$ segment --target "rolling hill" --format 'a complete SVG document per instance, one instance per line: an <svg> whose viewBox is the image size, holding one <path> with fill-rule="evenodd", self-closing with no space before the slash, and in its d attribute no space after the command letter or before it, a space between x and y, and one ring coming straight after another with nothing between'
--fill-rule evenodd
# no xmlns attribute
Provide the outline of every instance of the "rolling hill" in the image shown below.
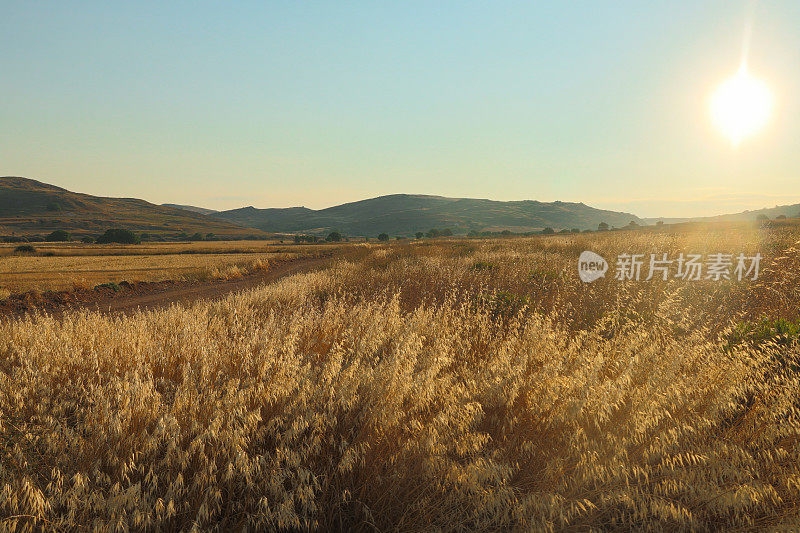
<svg viewBox="0 0 800 533"><path fill-rule="evenodd" d="M241 225L260 229L269 232L322 233L335 230L351 235L375 235L382 232L400 235L407 235L433 228L450 228L457 232L476 231L498 231L506 229L517 232L535 231L549 226L557 230L565 228L595 229L601 221L613 226L625 226L632 221L642 223L637 216L627 213L597 209L581 203L525 201L496 201L484 199L452 198L423 195L395 194L340 205L320 210L314 210L303 207L260 209L249 207L219 212L215 216Z"/></svg>
<svg viewBox="0 0 800 533"><path fill-rule="evenodd" d="M97 235L112 227L122 227L139 232L149 232L162 235L199 232L203 234L212 233L220 237L242 238L248 235L264 236L262 231L242 227L233 222L177 208L157 205L139 199L127 198L107 198L72 192L65 189L23 177L0 177L0 235L43 235L56 230L65 230L80 235Z"/></svg>

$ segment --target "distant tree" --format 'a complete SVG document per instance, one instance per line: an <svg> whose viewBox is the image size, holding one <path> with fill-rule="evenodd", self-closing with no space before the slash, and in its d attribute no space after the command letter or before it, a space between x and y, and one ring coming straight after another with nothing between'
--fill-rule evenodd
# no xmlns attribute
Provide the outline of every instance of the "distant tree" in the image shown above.
<svg viewBox="0 0 800 533"><path fill-rule="evenodd" d="M402 236L397 236L394 238L398 241L401 241L406 239L406 237Z"/></svg>
<svg viewBox="0 0 800 533"><path fill-rule="evenodd" d="M23 253L33 253L36 251L35 249L32 245L28 244L24 244L16 247L14 251L16 252Z"/></svg>
<svg viewBox="0 0 800 533"><path fill-rule="evenodd" d="M591 233L595 231L591 229L586 229L582 231L584 232L582 233Z"/></svg>
<svg viewBox="0 0 800 533"><path fill-rule="evenodd" d="M334 231L334 232L329 233L326 238L326 241L331 242L340 242L342 239L342 235L338 232Z"/></svg>
<svg viewBox="0 0 800 533"><path fill-rule="evenodd" d="M61 207L58 203L54 202L49 202L46 206L47 211L61 211Z"/></svg>
<svg viewBox="0 0 800 533"><path fill-rule="evenodd" d="M294 235L294 242L297 244L299 244L304 241L301 235Z"/></svg>
<svg viewBox="0 0 800 533"><path fill-rule="evenodd" d="M506 230L501 231L500 234L504 236L508 236L512 235L512 233L511 231L506 229Z"/></svg>
<svg viewBox="0 0 800 533"><path fill-rule="evenodd" d="M776 216L776 219L778 219L782 220L787 218L787 216L783 214Z"/></svg>
<svg viewBox="0 0 800 533"><path fill-rule="evenodd" d="M216 235L213 233L207 233L205 237L205 240L208 241L213 241L217 239Z"/></svg>
<svg viewBox="0 0 800 533"><path fill-rule="evenodd" d="M639 227L639 224L635 221L632 220L628 225L628 226L632 228Z"/></svg>
<svg viewBox="0 0 800 533"><path fill-rule="evenodd" d="M567 234L571 233L571 230L566 228L564 228L557 233L562 234Z"/></svg>
<svg viewBox="0 0 800 533"><path fill-rule="evenodd" d="M181 240L189 240L189 235L185 232L181 232L180 234L179 232L178 239Z"/></svg>
<svg viewBox="0 0 800 533"><path fill-rule="evenodd" d="M577 228L572 228L571 231L573 233L580 233L580 230Z"/></svg>
<svg viewBox="0 0 800 533"><path fill-rule="evenodd" d="M415 235L416 239L422 239L424 237L424 233L422 232L416 232Z"/></svg>
<svg viewBox="0 0 800 533"><path fill-rule="evenodd" d="M129 230L118 228L108 230L95 241L99 244L112 243L135 244L141 243L139 237Z"/></svg>
<svg viewBox="0 0 800 533"><path fill-rule="evenodd" d="M201 233L197 232L196 232L189 237L189 240L194 241L201 241L203 240L203 236Z"/></svg>
<svg viewBox="0 0 800 533"><path fill-rule="evenodd" d="M389 239L389 235L385 233L382 233L378 235L378 240L381 241L388 241Z"/></svg>
<svg viewBox="0 0 800 533"><path fill-rule="evenodd" d="M430 238L434 238L440 236L440 233L438 229L433 228L426 233L426 237Z"/></svg>
<svg viewBox="0 0 800 533"><path fill-rule="evenodd" d="M449 228L446 228L441 231L441 235L444 236L451 236L453 235L453 231Z"/></svg>
<svg viewBox="0 0 800 533"><path fill-rule="evenodd" d="M477 237L481 234L476 230L472 230L466 235L469 237Z"/></svg>
<svg viewBox="0 0 800 533"><path fill-rule="evenodd" d="M609 229L609 225L605 222L602 222L598 224L598 230L601 231L606 231Z"/></svg>
<svg viewBox="0 0 800 533"><path fill-rule="evenodd" d="M555 232L553 228L551 227L545 227L541 232L542 234L547 235L554 234Z"/></svg>
<svg viewBox="0 0 800 533"><path fill-rule="evenodd" d="M71 234L64 230L56 230L49 234L45 239L46 241L51 242L62 242L71 241L72 239Z"/></svg>
<svg viewBox="0 0 800 533"><path fill-rule="evenodd" d="M90 244L95 242L95 239L91 237L87 236L86 236L81 239L81 242L86 244Z"/></svg>

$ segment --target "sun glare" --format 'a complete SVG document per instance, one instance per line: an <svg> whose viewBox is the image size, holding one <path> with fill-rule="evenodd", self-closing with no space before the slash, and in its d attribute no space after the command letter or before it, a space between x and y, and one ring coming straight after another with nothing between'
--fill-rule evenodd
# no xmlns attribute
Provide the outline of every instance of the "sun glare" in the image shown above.
<svg viewBox="0 0 800 533"><path fill-rule="evenodd" d="M711 100L711 115L716 126L735 146L739 146L744 139L758 132L767 122L771 114L773 103L772 93L764 82L751 76L744 65L736 75L723 82L715 91Z"/></svg>

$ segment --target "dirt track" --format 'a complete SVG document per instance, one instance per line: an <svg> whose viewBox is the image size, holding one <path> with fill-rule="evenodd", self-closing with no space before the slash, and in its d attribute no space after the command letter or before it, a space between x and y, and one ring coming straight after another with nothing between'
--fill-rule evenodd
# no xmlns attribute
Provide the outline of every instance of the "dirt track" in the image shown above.
<svg viewBox="0 0 800 533"><path fill-rule="evenodd" d="M330 261L330 257L315 257L292 260L276 264L269 271L252 274L237 279L224 281L179 281L120 283L115 287L109 286L100 286L90 289L73 291L31 292L13 296L0 302L0 318L9 317L17 317L39 311L57 315L68 309L86 309L115 314L120 313L125 314L134 312L138 309L145 310L168 306L174 303L186 304L203 299L217 299L231 293L268 283L293 274L319 269Z"/></svg>

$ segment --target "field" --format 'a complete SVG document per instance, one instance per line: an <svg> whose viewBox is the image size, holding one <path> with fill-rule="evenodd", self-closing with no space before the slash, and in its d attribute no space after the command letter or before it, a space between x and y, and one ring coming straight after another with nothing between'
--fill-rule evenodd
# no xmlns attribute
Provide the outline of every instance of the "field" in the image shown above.
<svg viewBox="0 0 800 533"><path fill-rule="evenodd" d="M34 243L35 253L19 253L14 251L20 244L0 244L0 295L30 291L67 290L77 287L90 287L104 283L147 281L151 282L178 279L206 279L234 273L236 269L245 272L254 264L283 261L331 249L329 245L302 246L284 245L277 241L211 241L213 242L147 243L136 245L89 245L77 243Z"/></svg>
<svg viewBox="0 0 800 533"><path fill-rule="evenodd" d="M74 310L58 317L42 316L0 320L0 529L394 530L755 530L800 528L800 360L798 349L800 255L794 248L800 233L795 227L713 226L678 232L626 231L532 238L428 240L387 244L354 244L337 251L339 259L322 271L296 275L218 300L122 316ZM623 254L762 254L759 279L621 281L614 279L615 258ZM589 284L578 280L577 259L584 249L601 254L612 266L606 277ZM212 261L216 254L184 254L191 259Z"/></svg>

